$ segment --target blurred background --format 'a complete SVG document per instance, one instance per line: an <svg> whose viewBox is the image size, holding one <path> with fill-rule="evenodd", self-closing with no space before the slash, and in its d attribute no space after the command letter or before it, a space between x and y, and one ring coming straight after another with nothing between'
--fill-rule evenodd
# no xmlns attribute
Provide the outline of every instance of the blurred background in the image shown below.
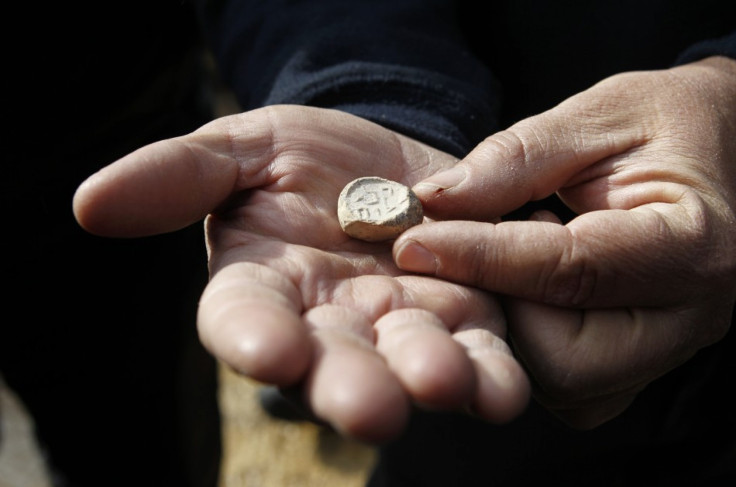
<svg viewBox="0 0 736 487"><path fill-rule="evenodd" d="M220 385L219 400L222 415L223 455L219 486L224 487L358 487L364 485L375 454L373 447L342 438L332 431L311 423L279 419L271 416L261 408L259 397L260 385L235 374L226 367L219 366ZM33 435L33 421L20 400L0 378L0 487L54 487L44 462L43 453ZM100 479L100 485L105 485L104 479ZM146 486L143 479L139 485Z"/></svg>

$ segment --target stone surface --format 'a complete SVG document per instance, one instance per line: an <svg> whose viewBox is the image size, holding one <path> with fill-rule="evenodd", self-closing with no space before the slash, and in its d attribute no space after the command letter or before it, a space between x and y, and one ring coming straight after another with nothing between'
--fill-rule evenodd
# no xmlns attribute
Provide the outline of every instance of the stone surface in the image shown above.
<svg viewBox="0 0 736 487"><path fill-rule="evenodd" d="M338 199L338 219L344 232L354 238L371 242L383 241L395 238L407 229L422 222L423 216L423 211L421 203L410 188L400 183L382 178L376 177L363 177L352 181L345 186Z"/></svg>

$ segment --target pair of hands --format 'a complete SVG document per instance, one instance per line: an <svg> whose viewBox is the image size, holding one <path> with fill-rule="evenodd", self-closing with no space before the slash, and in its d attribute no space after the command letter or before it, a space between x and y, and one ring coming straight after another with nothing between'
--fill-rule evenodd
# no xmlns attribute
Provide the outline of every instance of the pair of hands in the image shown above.
<svg viewBox="0 0 736 487"><path fill-rule="evenodd" d="M727 333L736 289L736 61L713 58L670 70L623 74L607 79L547 112L525 120L485 140L462 161L362 119L336 111L294 106L273 106L215 120L191 134L146 146L97 172L81 185L73 201L76 218L88 232L111 237L135 237L173 231L205 218L211 279L200 300L198 327L203 345L225 364L253 379L282 386L298 384L311 411L341 432L368 441L387 440L402 431L413 406L467 411L489 421L503 423L522 413L531 395L574 427L593 427L622 412L645 386ZM405 232L394 243L365 243L343 234L336 218L337 196L344 185L356 177L374 175L413 185L431 220ZM565 225L549 212L538 212L528 221L499 221L509 211L556 192L579 216Z"/></svg>

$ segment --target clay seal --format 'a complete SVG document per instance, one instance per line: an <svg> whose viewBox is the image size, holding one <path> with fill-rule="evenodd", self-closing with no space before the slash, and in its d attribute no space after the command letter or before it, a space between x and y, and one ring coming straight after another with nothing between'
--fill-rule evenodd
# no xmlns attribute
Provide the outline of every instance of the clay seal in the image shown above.
<svg viewBox="0 0 736 487"><path fill-rule="evenodd" d="M383 241L395 238L407 229L422 222L423 216L423 209L420 201L410 188L400 183L378 177L362 177L352 181L345 186L339 196L337 213L339 222L344 232L354 238L371 242Z"/></svg>

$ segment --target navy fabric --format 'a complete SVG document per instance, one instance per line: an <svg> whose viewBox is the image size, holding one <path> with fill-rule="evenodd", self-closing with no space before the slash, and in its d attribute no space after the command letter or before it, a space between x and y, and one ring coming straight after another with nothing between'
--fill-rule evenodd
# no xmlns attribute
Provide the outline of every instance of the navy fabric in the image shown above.
<svg viewBox="0 0 736 487"><path fill-rule="evenodd" d="M268 1L221 0L210 4L209 37L225 77L245 109L271 104L292 103L341 109L372 120L457 155L463 155L492 131L549 108L606 77L623 71L668 68L687 50L704 41L711 49L690 50L690 60L723 50L729 39L717 39L735 31L736 3L723 0L638 1L594 2L522 0L485 2L434 0Z"/></svg>
<svg viewBox="0 0 736 487"><path fill-rule="evenodd" d="M736 59L736 32L717 38L709 39L699 42L689 48L678 57L676 64L685 64L712 56L724 56Z"/></svg>

